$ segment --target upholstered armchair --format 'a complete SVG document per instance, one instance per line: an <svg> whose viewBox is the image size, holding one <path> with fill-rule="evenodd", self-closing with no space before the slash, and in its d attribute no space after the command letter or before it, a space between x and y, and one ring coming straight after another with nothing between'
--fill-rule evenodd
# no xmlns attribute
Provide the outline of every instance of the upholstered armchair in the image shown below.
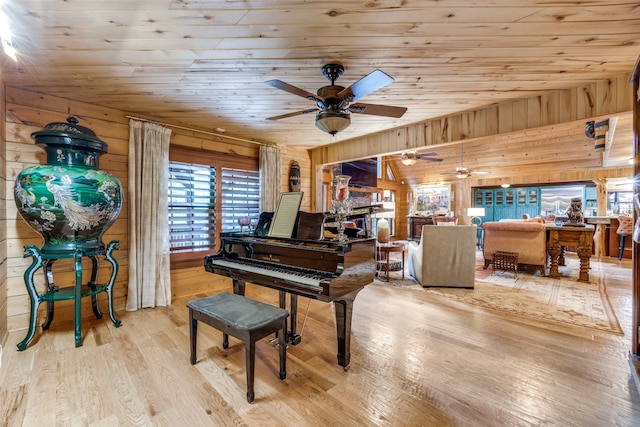
<svg viewBox="0 0 640 427"><path fill-rule="evenodd" d="M546 231L546 225L542 219L538 222L533 218L527 221L509 221L487 222L483 224L484 231L483 252L485 269L491 264L495 252L499 251L504 252L518 252L518 264L524 264L533 266L540 271L541 275L544 276L547 262Z"/></svg>
<svg viewBox="0 0 640 427"><path fill-rule="evenodd" d="M619 261L623 257L625 245L625 238L633 236L633 230L634 224L633 217L624 215L618 217L619 224L616 232L619 236L620 240L619 249Z"/></svg>
<svg viewBox="0 0 640 427"><path fill-rule="evenodd" d="M422 231L420 242L409 242L408 251L408 273L424 287L457 287L474 288L476 257L475 253L476 243L476 227L471 225L452 226L446 227L431 225L424 225Z"/></svg>

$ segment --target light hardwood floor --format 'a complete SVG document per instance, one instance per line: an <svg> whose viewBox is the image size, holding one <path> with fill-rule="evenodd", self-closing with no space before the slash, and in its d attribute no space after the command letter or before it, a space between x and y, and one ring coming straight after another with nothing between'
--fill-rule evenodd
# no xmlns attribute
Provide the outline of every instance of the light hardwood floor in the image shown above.
<svg viewBox="0 0 640 427"><path fill-rule="evenodd" d="M622 337L578 327L540 325L515 317L462 304L453 304L427 293L374 284L367 286L356 299L353 321L351 367L347 372L337 365L331 305L311 300L301 344L288 349L287 379L278 380L278 351L266 340L259 341L256 352L256 401L249 405L245 399L244 349L240 342L231 338L229 350L222 350L220 333L204 325L199 326L198 361L193 367L189 362L188 312L184 304L194 296L174 301L171 307L118 313L124 325L116 329L107 318L83 322L84 346L75 349L72 323L54 321L49 331L40 331L26 351L18 352L15 347L25 333L13 333L5 343L0 370L0 424L8 426L114 426L118 425L215 426L238 425L261 426L624 426L640 426L640 400L628 366L631 305L631 262L606 257L602 263L606 277L607 291L626 336ZM249 285L247 295L276 305L277 292ZM299 311L302 319L309 300L300 298Z"/></svg>

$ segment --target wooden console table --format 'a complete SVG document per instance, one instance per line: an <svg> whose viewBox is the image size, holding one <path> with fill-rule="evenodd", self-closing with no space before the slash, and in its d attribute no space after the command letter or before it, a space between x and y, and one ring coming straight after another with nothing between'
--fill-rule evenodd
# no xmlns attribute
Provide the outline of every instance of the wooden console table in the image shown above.
<svg viewBox="0 0 640 427"><path fill-rule="evenodd" d="M420 241L422 234L422 227L425 225L435 225L434 216L407 216L407 239L411 241ZM441 221L452 222L457 222L457 217L450 217L440 216L436 217Z"/></svg>
<svg viewBox="0 0 640 427"><path fill-rule="evenodd" d="M432 217L420 216L407 216L407 226L408 230L407 235L407 239L411 241L419 241L421 237L422 233L422 227L425 225L433 225L434 223Z"/></svg>
<svg viewBox="0 0 640 427"><path fill-rule="evenodd" d="M580 260L580 268L578 281L583 282L589 282L590 258L592 254L593 242L594 226L588 225L581 227L547 225L547 249L550 259L550 269L549 276L553 278L559 278L560 276L558 269L558 265L565 265L564 258L564 247L569 246L575 246L577 249L577 254Z"/></svg>

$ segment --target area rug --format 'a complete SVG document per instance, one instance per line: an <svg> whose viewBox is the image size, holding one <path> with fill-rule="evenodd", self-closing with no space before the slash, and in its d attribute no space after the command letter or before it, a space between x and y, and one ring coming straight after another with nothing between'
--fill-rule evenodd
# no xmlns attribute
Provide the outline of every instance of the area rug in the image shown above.
<svg viewBox="0 0 640 427"><path fill-rule="evenodd" d="M516 315L548 321L580 326L620 335L624 335L606 294L600 262L591 262L590 283L577 282L578 260L567 258L567 266L561 268L563 275L560 279L554 279L527 272L519 272L516 278L513 272L494 272L480 269L476 273L475 289L451 288L424 288L405 274L406 279L392 279L388 282L375 281L383 286L392 286L414 291L425 292L441 296L460 302Z"/></svg>

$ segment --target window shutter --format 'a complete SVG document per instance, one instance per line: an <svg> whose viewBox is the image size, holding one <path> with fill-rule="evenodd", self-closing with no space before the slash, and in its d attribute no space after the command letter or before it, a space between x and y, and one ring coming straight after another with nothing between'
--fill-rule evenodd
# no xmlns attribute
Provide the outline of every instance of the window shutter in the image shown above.
<svg viewBox="0 0 640 427"><path fill-rule="evenodd" d="M172 253L213 250L216 246L215 207L216 200L215 196L216 182L215 168L205 165L201 165L178 162L170 162L169 201L169 212L170 244Z"/></svg>
<svg viewBox="0 0 640 427"><path fill-rule="evenodd" d="M222 229L225 231L240 231L241 227L238 224L238 219L244 217L251 217L253 227L257 224L260 212L260 196L259 173L257 170L246 170L230 168L222 168L221 184L222 188Z"/></svg>

